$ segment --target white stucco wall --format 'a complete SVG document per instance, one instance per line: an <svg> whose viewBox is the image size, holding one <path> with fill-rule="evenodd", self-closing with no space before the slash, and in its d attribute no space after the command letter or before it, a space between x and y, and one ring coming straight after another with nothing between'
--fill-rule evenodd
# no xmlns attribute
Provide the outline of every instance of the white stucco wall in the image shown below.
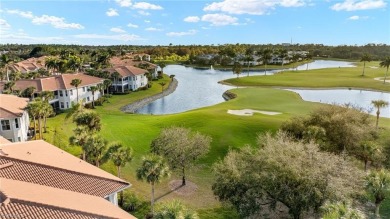
<svg viewBox="0 0 390 219"><path fill-rule="evenodd" d="M9 140L13 142L23 142L28 140L27 133L28 133L29 121L29 116L26 110L23 114L21 117L8 118L4 118L0 119L1 120L8 120L10 124L10 130L3 130L2 126L0 126L0 135ZM16 125L18 122L18 128Z"/></svg>

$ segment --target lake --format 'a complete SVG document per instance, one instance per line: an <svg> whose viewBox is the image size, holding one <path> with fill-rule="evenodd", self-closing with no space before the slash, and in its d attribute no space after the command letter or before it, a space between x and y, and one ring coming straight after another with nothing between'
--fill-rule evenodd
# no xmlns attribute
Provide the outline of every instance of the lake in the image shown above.
<svg viewBox="0 0 390 219"><path fill-rule="evenodd" d="M178 86L175 92L169 95L155 101L136 111L136 113L145 114L170 114L184 112L190 110L217 104L225 101L221 95L226 91L235 87L219 84L218 81L234 77L232 71L223 71L211 69L202 70L180 65L169 65L164 68L164 73L169 75L173 73L178 81ZM324 60L316 60L308 65L308 69L313 69L337 67L355 67L351 62ZM311 99L306 99L305 95L301 96L305 100L319 102L334 102L339 103L335 100L328 100L324 98L319 94L317 100ZM264 71L250 71L249 75L264 75ZM348 100L353 103L359 102L359 95L354 95L356 99ZM307 69L307 64L300 66L297 69ZM246 77L247 73L244 68L244 71L240 77ZM368 107L371 105L365 102L362 107ZM267 71L267 74L272 74L276 72L275 70L273 71ZM339 97L340 95L331 94L330 97ZM381 116L386 115L384 111ZM330 92L332 90L326 90L326 92ZM308 94L311 91L306 90Z"/></svg>

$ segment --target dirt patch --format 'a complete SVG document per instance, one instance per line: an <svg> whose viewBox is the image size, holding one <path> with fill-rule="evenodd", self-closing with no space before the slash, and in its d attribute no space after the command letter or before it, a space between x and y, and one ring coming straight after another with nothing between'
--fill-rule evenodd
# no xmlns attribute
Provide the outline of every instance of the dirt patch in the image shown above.
<svg viewBox="0 0 390 219"><path fill-rule="evenodd" d="M197 191L198 188L196 184L187 180L186 181L186 185L184 186L182 186L182 180L173 180L169 182L169 186L172 192L173 192L179 195L185 196L189 196L193 194Z"/></svg>

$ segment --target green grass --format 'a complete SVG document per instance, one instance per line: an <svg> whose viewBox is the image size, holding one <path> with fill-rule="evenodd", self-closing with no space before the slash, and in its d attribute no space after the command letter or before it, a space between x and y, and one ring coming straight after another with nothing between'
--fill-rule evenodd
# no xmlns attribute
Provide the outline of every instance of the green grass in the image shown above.
<svg viewBox="0 0 390 219"><path fill-rule="evenodd" d="M136 180L135 171L140 164L142 156L149 152L151 141L157 137L162 128L173 126L187 127L213 137L210 151L207 156L200 160L196 166L188 172L188 179L196 184L198 188L195 194L187 196L181 196L171 191L168 185L169 181L180 178L175 172L170 179L163 180L156 188L156 195L158 202L175 199L179 199L188 206L198 211L201 218L229 218L229 214L234 218L238 215L232 210L222 206L212 193L211 185L215 182L211 168L212 164L225 156L230 149L234 150L245 145L256 146L256 136L260 133L269 131L273 132L277 130L282 123L293 116L307 114L313 109L322 104L303 101L297 93L276 89L256 87L231 90L239 96L235 99L212 106L172 115L150 115L128 114L124 113L119 110L122 106L151 95L161 92L161 87L156 82L150 90L134 92L126 95L116 95L110 98L110 103L97 107L96 111L101 115L103 127L101 133L109 142L118 141L134 149L135 156L132 162L124 167L121 175L132 184L131 190L139 196L146 200L150 200L150 187L147 183ZM48 120L48 127L49 133L45 133L46 140L77 156L81 153L80 148L68 146L68 139L73 134L72 130L76 127L69 121L64 120L66 114L62 114ZM246 117L227 114L228 109L250 109L281 112L282 114L273 116L258 114ZM116 170L110 161L101 166L107 171L116 174ZM390 128L390 119L381 118L380 125ZM255 77L248 77L248 79L259 80ZM295 74L297 72L280 74ZM169 81L169 77L163 80Z"/></svg>
<svg viewBox="0 0 390 219"><path fill-rule="evenodd" d="M362 63L356 63L358 67L340 68L331 68L311 70L291 71L284 71L274 75L264 76L258 76L234 78L223 81L229 84L240 86L254 86L277 87L294 87L317 88L334 88L338 87L349 88L357 88L390 91L390 84L388 83L384 84L383 81L373 80L377 77L384 77L386 69L382 68L370 68L379 66L379 62L369 62L371 63L366 63L365 76L361 76L363 68Z"/></svg>

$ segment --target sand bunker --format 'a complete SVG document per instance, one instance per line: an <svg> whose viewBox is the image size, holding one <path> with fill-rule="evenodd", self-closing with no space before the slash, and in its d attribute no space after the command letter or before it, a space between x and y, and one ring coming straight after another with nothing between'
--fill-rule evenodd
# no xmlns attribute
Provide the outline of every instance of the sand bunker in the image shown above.
<svg viewBox="0 0 390 219"><path fill-rule="evenodd" d="M276 112L267 111L263 111L248 109L244 109L242 110L228 110L227 113L235 115L244 116L253 116L254 113L259 113L267 115L277 115L282 113Z"/></svg>

